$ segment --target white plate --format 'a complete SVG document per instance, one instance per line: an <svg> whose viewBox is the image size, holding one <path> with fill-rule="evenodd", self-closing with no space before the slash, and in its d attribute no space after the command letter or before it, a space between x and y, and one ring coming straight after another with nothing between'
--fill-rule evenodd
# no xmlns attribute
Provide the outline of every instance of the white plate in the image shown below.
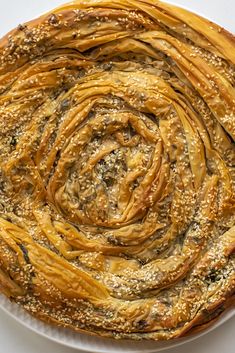
<svg viewBox="0 0 235 353"><path fill-rule="evenodd" d="M51 340L66 346L88 352L99 353L116 353L120 352L131 353L143 353L158 352L169 348L178 346L202 336L218 327L235 315L235 308L228 311L213 325L206 330L194 335L184 338L171 341L161 342L154 342L144 341L140 342L126 341L116 341L108 339L99 338L88 335L77 333L67 329L53 327L42 322L34 318L16 304L12 303L4 296L0 295L0 308L6 312L10 316L29 329ZM65 0L42 0L38 1L22 0L13 0L8 2L0 0L0 37L18 24L36 17L40 11L43 13L67 1ZM232 32L235 32L234 14L235 10L235 4L234 0L207 0L170 0L167 2L181 6L200 14L223 26ZM6 17L7 13L12 15Z"/></svg>
<svg viewBox="0 0 235 353"><path fill-rule="evenodd" d="M75 332L71 330L63 328L58 328L44 323L34 318L30 315L18 305L9 301L5 296L0 295L0 308L16 320L31 330L51 340L66 346L88 352L101 353L145 353L157 352L186 343L204 335L209 332L218 327L235 315L235 308L229 310L223 314L217 322L206 330L194 335L174 340L161 342L147 341L133 341L127 340L117 341L110 339L101 338Z"/></svg>

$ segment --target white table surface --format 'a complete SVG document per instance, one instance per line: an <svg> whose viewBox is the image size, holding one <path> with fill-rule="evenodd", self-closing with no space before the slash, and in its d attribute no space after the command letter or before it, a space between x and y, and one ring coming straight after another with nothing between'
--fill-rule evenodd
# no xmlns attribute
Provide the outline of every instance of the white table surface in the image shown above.
<svg viewBox="0 0 235 353"><path fill-rule="evenodd" d="M13 319L8 316L0 309L0 353L57 353L71 353L76 351L62 346L43 338L23 327ZM61 0L0 0L0 37L17 25L33 18L44 12L52 9L65 1ZM210 333L192 342L179 347L164 351L166 353L235 353L235 316L222 326ZM235 0L169 0L169 2L181 5L185 7L193 10L222 25L235 34Z"/></svg>

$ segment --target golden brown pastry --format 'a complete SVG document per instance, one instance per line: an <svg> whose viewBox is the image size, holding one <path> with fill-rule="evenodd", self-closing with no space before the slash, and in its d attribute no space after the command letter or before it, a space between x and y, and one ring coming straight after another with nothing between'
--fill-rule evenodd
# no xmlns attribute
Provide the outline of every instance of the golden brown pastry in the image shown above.
<svg viewBox="0 0 235 353"><path fill-rule="evenodd" d="M118 338L164 340L174 338L204 327L228 307L234 304L235 274L235 202L234 193L235 171L235 68L235 37L215 24L183 9L155 0L96 0L92 1L76 1L17 28L4 37L0 45L0 291L38 318L48 322L99 335Z"/></svg>

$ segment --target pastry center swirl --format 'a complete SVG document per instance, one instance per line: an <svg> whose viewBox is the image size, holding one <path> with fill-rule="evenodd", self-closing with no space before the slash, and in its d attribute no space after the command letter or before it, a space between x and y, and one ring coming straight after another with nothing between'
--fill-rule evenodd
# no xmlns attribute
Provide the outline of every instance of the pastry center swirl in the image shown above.
<svg viewBox="0 0 235 353"><path fill-rule="evenodd" d="M134 112L117 99L106 98L105 107L98 103L94 109L89 112L85 125L77 129L66 140L66 146L62 148L56 167L49 179L48 192L49 199L63 216L71 222L115 228L133 222L140 221L154 205L161 195L159 181L159 172L164 161L162 140L156 123L142 113Z"/></svg>

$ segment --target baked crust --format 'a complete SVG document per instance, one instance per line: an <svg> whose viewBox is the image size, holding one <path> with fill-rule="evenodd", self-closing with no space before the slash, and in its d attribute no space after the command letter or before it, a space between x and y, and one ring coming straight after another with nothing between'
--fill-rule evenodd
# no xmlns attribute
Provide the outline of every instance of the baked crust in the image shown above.
<svg viewBox="0 0 235 353"><path fill-rule="evenodd" d="M169 340L205 329L226 309L234 305L235 273L235 224L234 217L235 147L235 92L234 87L235 41L234 36L215 24L199 16L177 7L154 0L96 0L92 1L77 1L63 6L10 32L0 42L0 290L13 301L18 303L34 316L49 323L67 327L79 331L113 338Z"/></svg>

